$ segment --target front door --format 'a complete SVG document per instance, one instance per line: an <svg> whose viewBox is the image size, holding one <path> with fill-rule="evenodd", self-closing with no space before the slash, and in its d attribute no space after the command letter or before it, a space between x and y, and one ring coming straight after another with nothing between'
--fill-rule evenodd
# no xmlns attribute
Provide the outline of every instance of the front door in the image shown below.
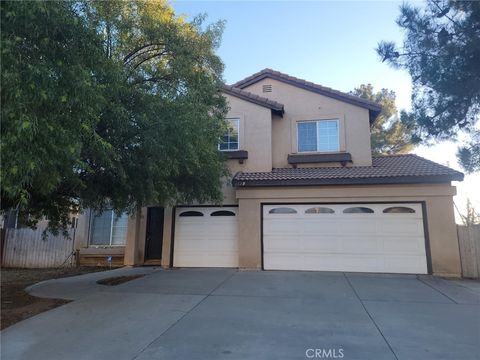
<svg viewBox="0 0 480 360"><path fill-rule="evenodd" d="M146 237L145 246L145 260L160 260L162 256L163 233L164 217L164 207L149 207L147 211Z"/></svg>

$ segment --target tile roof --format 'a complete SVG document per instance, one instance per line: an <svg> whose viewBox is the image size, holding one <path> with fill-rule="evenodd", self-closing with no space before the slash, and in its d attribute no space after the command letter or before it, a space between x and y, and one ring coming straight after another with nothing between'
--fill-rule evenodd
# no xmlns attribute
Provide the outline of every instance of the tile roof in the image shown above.
<svg viewBox="0 0 480 360"><path fill-rule="evenodd" d="M381 110L381 106L377 103L352 95L301 79L267 68L233 84L232 87L242 89L257 82L266 78L271 78L286 83L326 96L334 98L360 107L367 108L370 112L370 122L373 122L379 114Z"/></svg>
<svg viewBox="0 0 480 360"><path fill-rule="evenodd" d="M397 155L374 156L372 166L334 167L312 168L276 168L269 172L254 172L246 173L240 172L235 175L232 181L233 185L239 187L264 186L297 186L347 184L392 184L407 183L411 184L418 183L443 183L463 180L463 173L457 171L413 154Z"/></svg>
<svg viewBox="0 0 480 360"><path fill-rule="evenodd" d="M256 104L262 106L269 108L273 111L283 115L284 109L284 105L280 103L258 95L249 92L229 85L223 85L222 92L242 99Z"/></svg>

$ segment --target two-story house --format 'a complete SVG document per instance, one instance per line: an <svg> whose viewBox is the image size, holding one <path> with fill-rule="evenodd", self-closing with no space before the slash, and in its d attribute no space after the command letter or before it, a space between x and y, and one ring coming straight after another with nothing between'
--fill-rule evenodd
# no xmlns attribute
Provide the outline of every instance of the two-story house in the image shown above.
<svg viewBox="0 0 480 360"><path fill-rule="evenodd" d="M434 274L459 277L461 270L453 207L455 190L450 181L461 181L464 174L414 155L371 156L370 127L381 110L378 104L271 70L265 69L222 90L230 106L228 117L230 128L218 148L229 157L228 164L234 178L225 185L223 205L179 205L173 208L147 207L135 218L117 218L110 212L88 219L79 227L78 246L83 258L113 255L117 262L127 265L160 264L166 267L236 267L244 269L341 271Z"/></svg>

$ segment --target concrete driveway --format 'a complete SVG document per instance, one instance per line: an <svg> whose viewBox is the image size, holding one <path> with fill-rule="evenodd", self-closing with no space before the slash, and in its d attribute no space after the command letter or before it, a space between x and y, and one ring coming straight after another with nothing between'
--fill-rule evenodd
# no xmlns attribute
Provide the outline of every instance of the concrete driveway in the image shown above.
<svg viewBox="0 0 480 360"><path fill-rule="evenodd" d="M243 272L231 270L200 269L158 270L146 268L124 269L106 273L98 273L40 283L29 290L37 296L70 298L75 301L19 323L3 331L1 341L1 359L193 359L318 359L323 358L370 359L478 359L480 355L480 282L445 280L428 276L351 274L312 272ZM144 277L115 287L95 285L97 278L139 272L149 273Z"/></svg>

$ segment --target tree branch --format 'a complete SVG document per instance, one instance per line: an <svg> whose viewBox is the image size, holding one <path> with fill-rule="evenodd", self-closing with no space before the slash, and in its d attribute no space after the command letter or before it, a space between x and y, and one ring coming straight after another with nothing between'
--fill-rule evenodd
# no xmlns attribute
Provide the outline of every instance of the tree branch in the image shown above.
<svg viewBox="0 0 480 360"><path fill-rule="evenodd" d="M148 56L133 66L134 71L135 70L140 66L147 61L148 61L156 57L160 57L168 53L165 49L164 51Z"/></svg>
<svg viewBox="0 0 480 360"><path fill-rule="evenodd" d="M165 47L165 44L161 43L149 43L151 44L147 44L140 46L139 46L134 49L124 57L124 62L127 63L131 57L137 53L138 52L146 48L153 46L157 46L161 47L161 46Z"/></svg>

